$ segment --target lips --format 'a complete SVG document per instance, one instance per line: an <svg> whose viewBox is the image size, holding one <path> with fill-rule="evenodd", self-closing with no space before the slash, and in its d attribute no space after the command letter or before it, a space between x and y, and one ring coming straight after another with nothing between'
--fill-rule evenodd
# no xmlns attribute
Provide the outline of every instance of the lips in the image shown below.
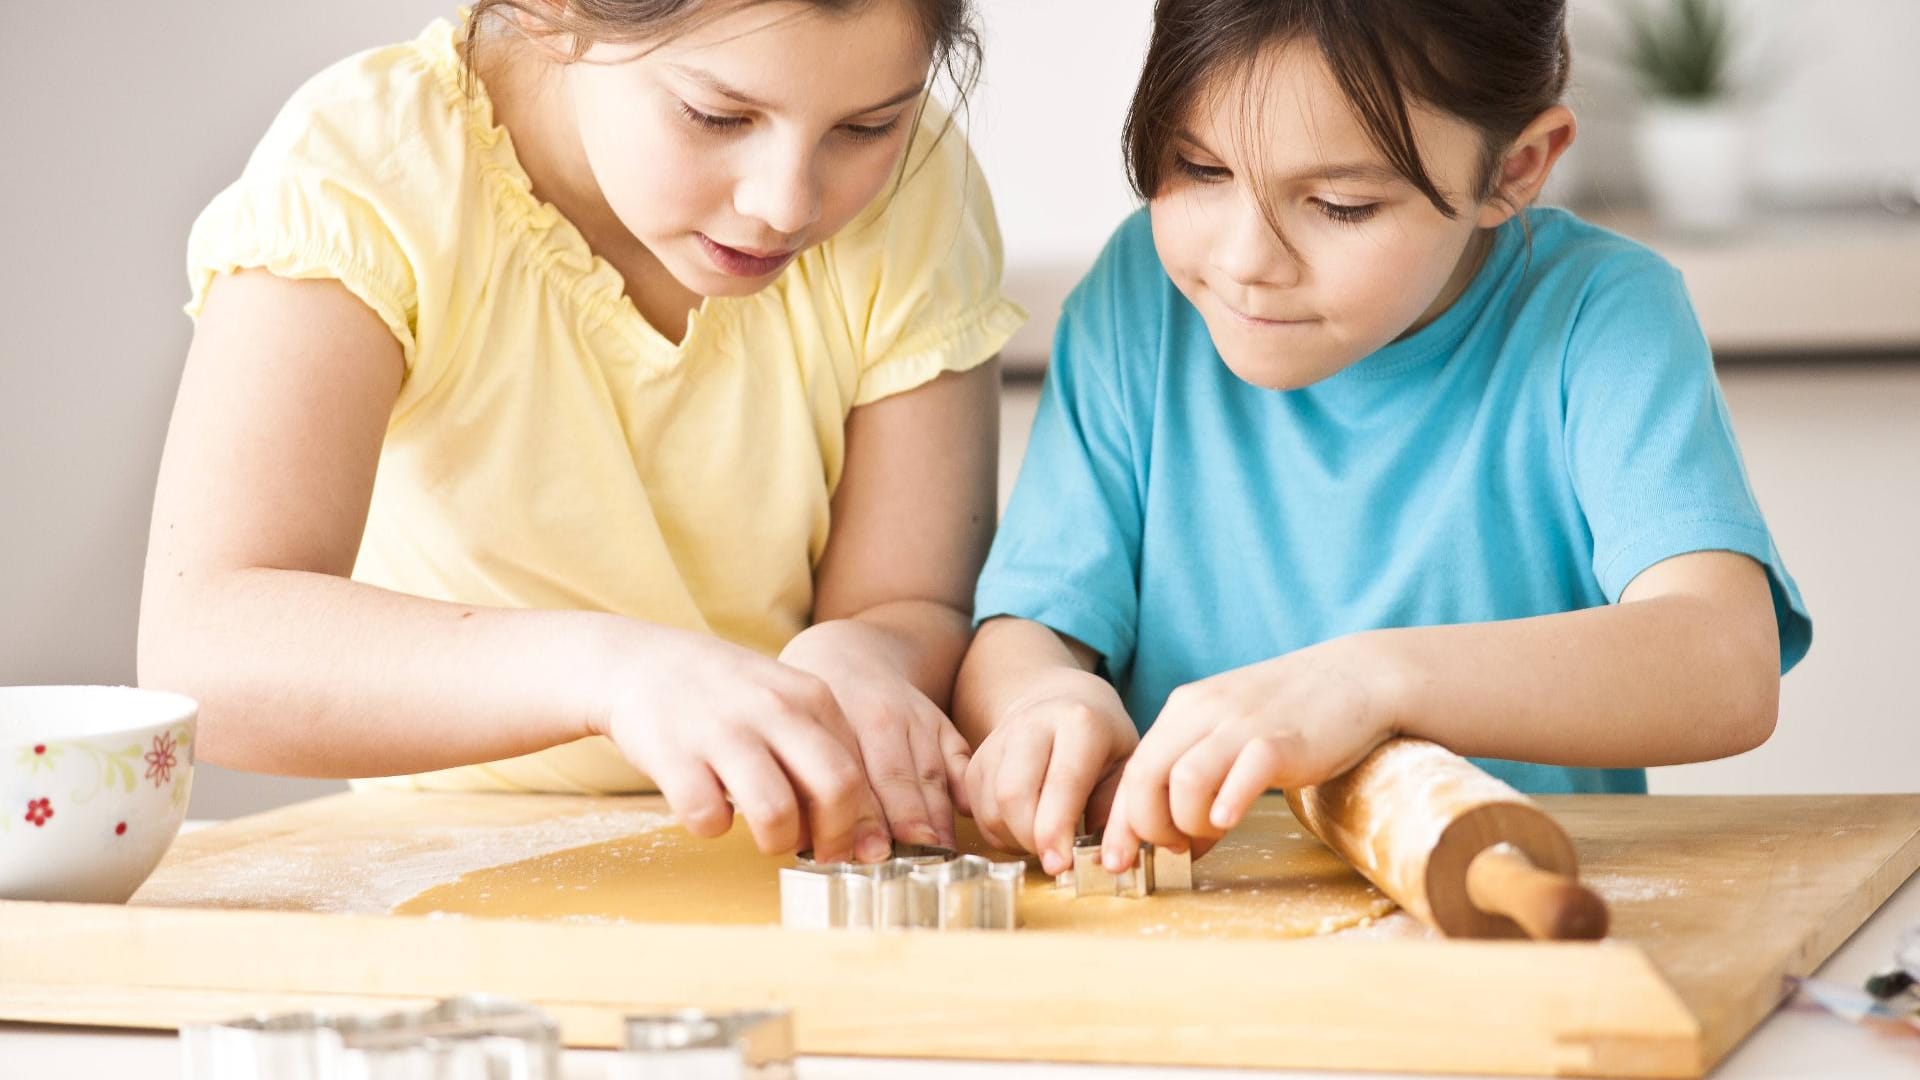
<svg viewBox="0 0 1920 1080"><path fill-rule="evenodd" d="M795 251L766 252L741 249L722 244L703 234L697 234L702 248L716 268L729 275L746 278L765 277L778 271L794 256Z"/></svg>
<svg viewBox="0 0 1920 1080"><path fill-rule="evenodd" d="M1235 319L1249 326L1281 328L1304 326L1319 320L1311 318L1287 318L1250 314L1241 310L1222 299L1220 303Z"/></svg>

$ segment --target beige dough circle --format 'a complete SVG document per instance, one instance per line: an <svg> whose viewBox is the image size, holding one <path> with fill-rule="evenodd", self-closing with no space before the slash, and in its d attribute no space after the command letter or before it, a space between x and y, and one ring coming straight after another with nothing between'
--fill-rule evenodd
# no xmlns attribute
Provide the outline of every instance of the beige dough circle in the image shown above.
<svg viewBox="0 0 1920 1080"><path fill-rule="evenodd" d="M744 825L717 841L703 842L673 826L475 871L406 900L394 909L397 914L445 913L477 916L657 923L770 924L779 922L777 870L792 858L758 854ZM1021 899L1022 932L1057 931L1134 936L1230 938L1283 938L1324 934L1370 922L1394 910L1389 901L1297 823L1280 799L1267 799L1221 845L1195 864L1193 892L1164 892L1145 899L1071 898L1034 866ZM1002 858L987 850L970 822L961 821L960 849Z"/></svg>

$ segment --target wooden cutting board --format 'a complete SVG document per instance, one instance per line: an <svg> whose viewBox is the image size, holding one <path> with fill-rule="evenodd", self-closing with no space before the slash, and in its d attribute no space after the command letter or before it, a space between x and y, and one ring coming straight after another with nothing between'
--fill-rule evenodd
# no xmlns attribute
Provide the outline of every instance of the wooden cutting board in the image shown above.
<svg viewBox="0 0 1920 1080"><path fill-rule="evenodd" d="M732 925L385 915L407 896L487 866L658 829L658 799L365 793L318 800L184 836L128 907L0 902L0 1019L161 1027L289 1008L380 1009L466 992L500 992L552 1010L571 1045L616 1045L622 1014L671 1007L792 1006L802 1052L820 1054L1569 1075L1689 1077L1705 1074L1781 1001L1785 976L1810 973L1920 865L1920 797L1541 797L1576 841L1584 878L1614 906L1614 939L1592 945L1441 941L1396 914L1373 926L1325 937L1278 941L1255 934L1153 936L1096 918L1001 934L795 932L736 918ZM1243 856L1228 858L1241 929L1309 883L1333 886L1340 873L1274 797L1235 838ZM716 891L767 891L731 908L751 911L778 888L747 851L737 874L713 876ZM1165 894L1135 904L1221 903Z"/></svg>

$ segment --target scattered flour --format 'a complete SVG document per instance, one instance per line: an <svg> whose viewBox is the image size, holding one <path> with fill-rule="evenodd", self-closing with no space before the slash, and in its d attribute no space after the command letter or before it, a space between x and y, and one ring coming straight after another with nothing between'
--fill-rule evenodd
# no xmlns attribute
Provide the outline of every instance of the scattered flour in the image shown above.
<svg viewBox="0 0 1920 1080"><path fill-rule="evenodd" d="M187 859L164 869L144 886L136 902L156 906L231 907L309 910L319 912L385 914L402 901L473 871L596 843L648 833L672 823L667 813L636 811L606 811L519 825L469 825L424 828L405 836L368 841L358 849L359 859L349 868L339 867L338 840L323 839L304 842L297 837L278 837L270 844L247 845L231 851Z"/></svg>

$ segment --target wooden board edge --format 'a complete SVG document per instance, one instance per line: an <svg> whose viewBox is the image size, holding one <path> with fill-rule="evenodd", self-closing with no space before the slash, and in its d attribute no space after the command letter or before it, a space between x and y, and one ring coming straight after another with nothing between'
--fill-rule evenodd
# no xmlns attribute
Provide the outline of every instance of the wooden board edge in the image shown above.
<svg viewBox="0 0 1920 1080"><path fill-rule="evenodd" d="M1892 895L1920 870L1920 828L1916 828L1907 841L1861 882L1852 895L1829 912L1825 920L1758 984L1732 1001L1719 1017L1697 1017L1702 1023L1704 1059L1709 1070L1718 1066L1792 994L1789 978L1809 976L1824 963L1887 902Z"/></svg>
<svg viewBox="0 0 1920 1080"><path fill-rule="evenodd" d="M607 1046L608 1024L626 1013L684 1006L720 1008L792 1005L802 1052L822 1055L1575 1075L1691 1077L1700 1075L1700 1029L1642 952L1628 945L1306 940L1285 942L1142 941L1114 950L1112 940L1064 934L862 934L790 932L774 927L664 927L450 918L403 918L272 912L39 905L25 921L16 905L0 907L0 1006L49 986L146 997L158 1008L202 996L313 994L350 998L426 1000L479 990L529 1001L557 1012L572 1042ZM1378 1020L1383 1001L1395 1007L1391 1038ZM43 1008L32 1020L59 1020Z"/></svg>

